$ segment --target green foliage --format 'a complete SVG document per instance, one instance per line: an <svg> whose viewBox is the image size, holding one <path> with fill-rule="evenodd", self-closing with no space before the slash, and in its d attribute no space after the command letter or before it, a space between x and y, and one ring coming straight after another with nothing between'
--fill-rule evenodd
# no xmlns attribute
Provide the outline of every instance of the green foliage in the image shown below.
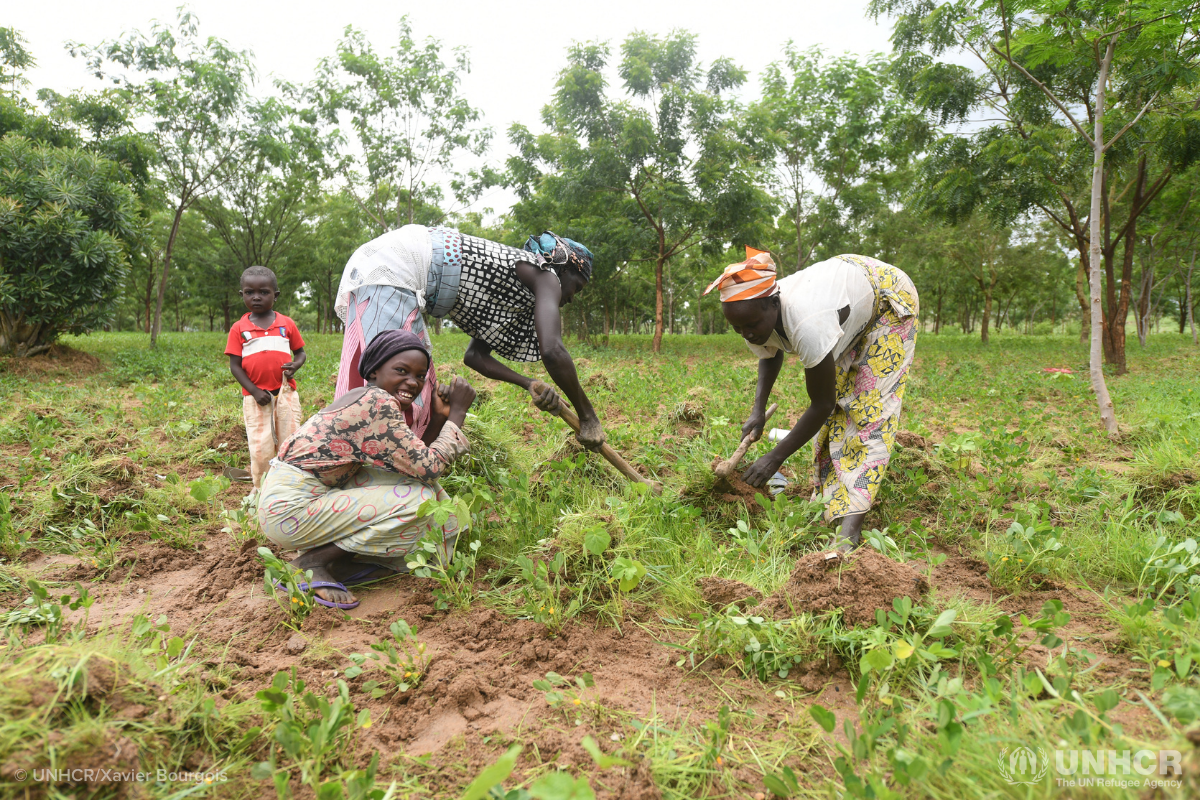
<svg viewBox="0 0 1200 800"><path fill-rule="evenodd" d="M1063 556L1062 529L1054 526L1043 517L1024 524L1016 519L1007 529L997 547L988 551L989 577L996 585L1016 587L1029 584L1049 575Z"/></svg>
<svg viewBox="0 0 1200 800"><path fill-rule="evenodd" d="M807 627L809 621L804 618L771 622L760 616L744 614L734 605L717 614L691 614L691 620L696 626L696 632L681 648L688 654L676 664L698 670L709 659L723 656L731 659L745 675L768 681L773 678L786 679L792 670L807 660L818 658L816 638Z"/></svg>
<svg viewBox="0 0 1200 800"><path fill-rule="evenodd" d="M472 489L443 501L432 499L425 501L418 510L418 515L432 517L435 527L411 555L406 565L417 577L434 578L438 584L434 592L438 609L467 608L473 598L478 553L481 546L480 540L473 538L464 551L456 548L447 564L444 553L446 547L442 531L452 516L456 520L458 527L457 537L473 526L472 519L492 504L493 498L487 491Z"/></svg>
<svg viewBox="0 0 1200 800"><path fill-rule="evenodd" d="M353 729L371 727L370 712L365 709L355 715L346 683L339 680L333 699L305 690L305 682L297 677L294 668L291 673L281 672L275 675L271 688L257 692L264 714L273 730L273 740L267 761L257 763L250 774L257 779L273 781L279 800L291 797L289 782L294 770L298 770L301 784L311 788L318 798L333 800L344 797L379 800L385 792L374 792L373 785L378 759L376 753L368 770L330 779L325 775L328 768L348 759Z"/></svg>
<svg viewBox="0 0 1200 800"><path fill-rule="evenodd" d="M387 681L393 689L395 694L403 694L419 684L428 666L429 658L425 655L426 645L416 639L416 632L403 620L397 620L388 627L395 642L385 640L370 644L375 653L363 654L354 653L348 657L355 664L343 673L350 680L362 674L366 660L374 660L387 677ZM377 680L365 681L362 688L376 699L383 697L389 693Z"/></svg>
<svg viewBox="0 0 1200 800"><path fill-rule="evenodd" d="M554 672L547 672L544 679L540 679L533 682L533 688L545 693L545 698L550 707L557 708L564 706L580 706L583 702L581 698L582 692L595 685L592 673L583 673L572 680L564 677Z"/></svg>
<svg viewBox="0 0 1200 800"><path fill-rule="evenodd" d="M302 623L317 607L315 593L300 588L301 583L307 584L313 582L312 570L301 571L276 556L267 547L259 547L257 551L265 566L264 577L264 587L266 594L273 599L284 615L284 624L298 632Z"/></svg>
<svg viewBox="0 0 1200 800"><path fill-rule="evenodd" d="M3 622L3 628L40 626L44 628L46 642L57 642L62 638L64 622L64 611L76 611L81 608L85 609L85 618L79 634L86 630L86 613L96 600L82 584L76 583L76 596L66 594L62 595L56 600L51 596L50 591L38 581L31 579L26 583L32 595L25 600L23 605L9 611L5 616Z"/></svg>
<svg viewBox="0 0 1200 800"><path fill-rule="evenodd" d="M573 44L568 51L568 64L559 76L558 91L544 114L551 133L536 138L523 123L512 126L510 138L519 155L509 159L510 179L522 201L512 210L516 223L532 230L544 229L546 212L565 222L555 232L588 243L602 234L607 247L597 251L595 289L616 300L616 285L608 280L623 262L653 264L655 308L663 309L665 266L683 260L688 251L700 247L715 254L724 249L729 238L740 240L770 204L758 186L759 168L733 125L736 107L728 94L746 81L746 73L727 58L718 58L705 69L698 60L696 36L680 30L663 37L635 31L622 43L616 69L624 96L610 94L605 76L612 54L605 43ZM655 351L659 350L664 328L663 313L655 313Z"/></svg>
<svg viewBox="0 0 1200 800"><path fill-rule="evenodd" d="M118 164L82 150L39 145L12 133L0 139L0 265L0 353L27 357L44 351L64 332L81 333L98 327L108 320L127 265L126 251L138 238L141 224L134 199Z"/></svg>
<svg viewBox="0 0 1200 800"><path fill-rule="evenodd" d="M231 485L230 479L222 475L205 475L205 477L191 481L188 485L191 497L205 506L210 518L216 518L221 510L218 496L226 491Z"/></svg>
<svg viewBox="0 0 1200 800"><path fill-rule="evenodd" d="M448 179L460 203L476 196L490 181L480 174L455 171L454 165L465 156L483 154L492 136L491 129L478 125L481 115L461 94L460 81L470 69L466 49L456 48L449 63L443 57L441 43L432 37L419 44L407 17L401 18L393 55L380 55L363 32L348 25L334 55L321 60L314 80L301 90L295 90L310 106L303 111L306 122L318 124L326 135L324 170L343 179L358 198L375 235L408 223L437 224L444 218L442 187Z"/></svg>

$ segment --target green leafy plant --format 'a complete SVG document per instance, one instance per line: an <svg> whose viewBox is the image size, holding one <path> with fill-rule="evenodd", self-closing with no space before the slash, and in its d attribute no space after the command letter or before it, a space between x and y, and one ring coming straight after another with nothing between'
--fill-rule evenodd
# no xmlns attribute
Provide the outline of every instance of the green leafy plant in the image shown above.
<svg viewBox="0 0 1200 800"><path fill-rule="evenodd" d="M928 618L924 609L915 609L910 598L900 597L893 600L891 611L876 610L876 625L865 634L858 663L861 677L858 690L860 697L874 681L874 697L885 706L894 703L892 691L908 682L912 672L958 656L958 650L942 642L953 633L951 626L957 615L956 609L942 611L930 624L922 625Z"/></svg>
<svg viewBox="0 0 1200 800"><path fill-rule="evenodd" d="M939 443L935 446L938 452L956 469L961 472L969 470L973 456L979 449L977 442L977 435L973 433L963 433L947 437L944 441Z"/></svg>
<svg viewBox="0 0 1200 800"><path fill-rule="evenodd" d="M547 702L552 708L561 709L574 716L576 726L581 722L579 715L586 707L582 694L595 685L592 673L583 673L572 679L564 677L554 672L547 672L544 679L535 680L532 685L536 689L543 692Z"/></svg>
<svg viewBox="0 0 1200 800"><path fill-rule="evenodd" d="M576 596L564 607L560 599L563 592L562 579L566 564L566 554L560 550L552 559L543 558L533 559L523 554L517 556L518 584L517 592L521 599L522 614L546 626L552 631L558 631L566 620L578 613L580 602Z"/></svg>
<svg viewBox="0 0 1200 800"><path fill-rule="evenodd" d="M4 619L4 628L16 626L27 628L38 626L44 627L46 643L61 641L64 624L64 612L85 609L85 618L77 628L81 633L86 630L87 614L96 600L82 584L76 582L76 592L74 596L67 594L61 595L58 600L53 599L48 589L38 581L31 579L26 582L31 594L22 605L8 612Z"/></svg>
<svg viewBox="0 0 1200 800"><path fill-rule="evenodd" d="M1056 562L1061 559L1063 546L1061 539L1062 531L1049 523L1044 517L1026 525L1015 519L1003 536L1003 548L988 551L989 576L993 582L999 585L1016 586L1028 585L1032 581L1048 576Z"/></svg>
<svg viewBox="0 0 1200 800"><path fill-rule="evenodd" d="M1171 542L1165 537L1159 536L1150 555L1146 559L1139 578L1139 587L1144 591L1155 591L1155 603L1161 602L1167 594L1173 592L1177 598L1186 598L1188 592L1200 586L1200 549L1195 538L1187 538L1177 542Z"/></svg>
<svg viewBox="0 0 1200 800"><path fill-rule="evenodd" d="M416 577L432 578L438 583L433 592L436 606L439 610L468 608L473 598L478 555L481 545L480 539L473 539L464 550L456 548L448 565L441 557L442 544L438 533L421 540L418 548L410 555L407 566Z"/></svg>
<svg viewBox="0 0 1200 800"><path fill-rule="evenodd" d="M316 609L317 605L314 593L300 588L300 583L310 584L314 578L311 570L301 571L276 556L266 547L259 547L257 551L265 566L264 577L264 589L284 614L284 624L298 631L304 620Z"/></svg>
<svg viewBox="0 0 1200 800"><path fill-rule="evenodd" d="M196 501L205 505L208 516L213 519L217 518L218 514L222 509L218 500L218 496L227 490L231 484L230 479L222 475L205 475L207 476L189 482L189 493Z"/></svg>
<svg viewBox="0 0 1200 800"><path fill-rule="evenodd" d="M688 666L695 670L712 658L722 656L730 658L745 675L754 675L764 682L774 677L786 679L793 669L816 654L815 643L804 627L805 620L796 619L769 621L760 616L744 614L735 606L730 606L720 613L706 614L692 613L691 618L696 625L696 633L683 645L677 646L687 654L677 662L677 666Z"/></svg>
<svg viewBox="0 0 1200 800"><path fill-rule="evenodd" d="M894 539L888 533L886 529L881 531L874 528L863 533L864 542L883 555L897 561L904 561L904 555Z"/></svg>
<svg viewBox="0 0 1200 800"><path fill-rule="evenodd" d="M363 708L356 716L345 681L338 680L333 699L307 691L305 682L298 677L294 668L289 672L280 672L274 676L271 688L256 693L268 722L273 728L273 742L267 760L256 764L250 773L255 779L272 779L279 800L284 800L291 796L289 781L294 770L299 770L300 783L311 788L318 798L339 797L336 793L352 787L331 787L328 780L323 780L327 769L337 762L346 760L355 729L370 728L371 722L369 710ZM353 779L353 788L362 791L365 775Z"/></svg>
<svg viewBox="0 0 1200 800"><path fill-rule="evenodd" d="M374 653L363 654L355 653L348 657L355 664L344 672L345 676L350 679L356 678L363 673L363 665L372 659L385 674L393 694L405 693L419 684L428 666L425 644L417 640L415 631L403 620L397 620L388 627L394 641L384 640L370 645ZM373 698L381 698L390 692L378 681L364 681L363 690L369 692Z"/></svg>
<svg viewBox="0 0 1200 800"><path fill-rule="evenodd" d="M473 520L476 514L494 503L492 495L487 491L472 489L445 500L430 499L424 502L418 510L418 515L432 517L435 527L410 556L407 566L415 576L436 579L438 586L434 591L436 607L442 610L451 608L466 609L473 598L478 554L482 543L478 538L471 540L465 552L457 547L446 562L443 555L444 545L442 529L453 516L459 527L458 537L474 526Z"/></svg>
<svg viewBox="0 0 1200 800"><path fill-rule="evenodd" d="M0 492L0 554L9 557L14 557L25 547L29 540L32 532L21 530L14 526L12 521L13 503L7 492Z"/></svg>

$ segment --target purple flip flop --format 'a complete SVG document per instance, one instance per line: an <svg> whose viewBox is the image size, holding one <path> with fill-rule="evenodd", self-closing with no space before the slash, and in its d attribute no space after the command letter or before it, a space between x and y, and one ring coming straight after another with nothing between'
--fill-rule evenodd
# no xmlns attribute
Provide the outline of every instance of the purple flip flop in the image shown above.
<svg viewBox="0 0 1200 800"><path fill-rule="evenodd" d="M324 581L315 581L310 584L306 583L300 583L296 586L303 591L309 591L321 588L333 588L348 592L347 588L343 583ZM316 603L325 607L343 610L349 610L358 607L360 601L356 600L352 603L346 604L328 601L314 594L314 599Z"/></svg>
<svg viewBox="0 0 1200 800"><path fill-rule="evenodd" d="M347 592L347 588L343 583L320 581L315 581L311 584L301 582L296 585L302 591L310 591L320 588L332 588ZM350 604L336 603L326 600L314 594L314 599L316 603L325 607L343 610L350 610L356 608L361 602L357 600ZM284 591L283 583L276 582L276 588L281 591Z"/></svg>

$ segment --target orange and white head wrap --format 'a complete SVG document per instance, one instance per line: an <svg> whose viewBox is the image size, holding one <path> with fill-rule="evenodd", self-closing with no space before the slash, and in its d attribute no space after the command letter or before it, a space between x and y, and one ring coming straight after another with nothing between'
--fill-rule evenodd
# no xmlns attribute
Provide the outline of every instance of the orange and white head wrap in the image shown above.
<svg viewBox="0 0 1200 800"><path fill-rule="evenodd" d="M780 291L776 281L776 267L769 253L746 246L746 261L729 265L720 276L709 285L703 294L707 295L715 289L719 289L721 302L732 302L772 296Z"/></svg>

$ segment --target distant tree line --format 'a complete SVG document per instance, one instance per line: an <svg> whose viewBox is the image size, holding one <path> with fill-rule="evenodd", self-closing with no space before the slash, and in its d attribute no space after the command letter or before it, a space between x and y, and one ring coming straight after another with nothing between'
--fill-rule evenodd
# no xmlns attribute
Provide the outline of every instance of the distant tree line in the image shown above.
<svg viewBox="0 0 1200 800"><path fill-rule="evenodd" d="M998 330L1034 334L1070 330L1093 342L1093 382L1105 414L1101 358L1119 374L1127 370L1126 331L1175 330L1196 339L1194 276L1200 237L1200 3L1110 0L1068 7L1048 2L874 0L870 12L894 23L894 53L860 58L786 46L760 77L758 97L745 96L749 74L728 57L701 63L694 34L631 34L622 43L573 42L541 119L515 124L506 132L515 154L502 164L487 162L494 133L461 91L469 54L417 35L403 19L392 49L378 52L361 31L348 27L307 83L261 85L251 56L207 35L189 12L110 42L67 45L110 89L67 97L45 88L31 95L23 75L35 61L18 31L0 29L0 352L39 353L63 331L142 330L155 342L160 330L225 330L242 314L237 277L248 265L270 266L280 278L281 308L314 332L340 330L332 308L342 267L357 245L403 223L445 225L515 245L544 228L587 243L597 255L593 283L567 312L567 327L579 337L651 333L656 351L664 335L726 331L716 298L699 295L709 279L747 244L772 251L783 275L842 252L866 253L903 267L918 283L925 331L977 333L985 344ZM515 206L498 216L474 210L487 190L502 186L517 194Z"/></svg>

